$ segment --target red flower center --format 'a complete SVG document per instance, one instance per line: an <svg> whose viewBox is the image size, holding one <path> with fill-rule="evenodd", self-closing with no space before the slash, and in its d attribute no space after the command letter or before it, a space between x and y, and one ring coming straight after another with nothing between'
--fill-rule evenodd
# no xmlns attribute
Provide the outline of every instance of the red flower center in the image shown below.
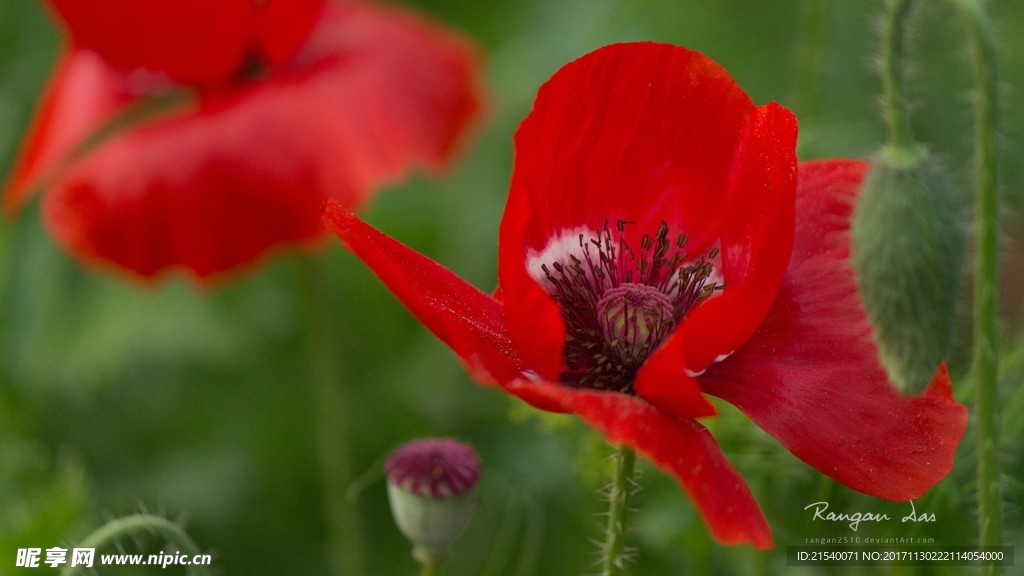
<svg viewBox="0 0 1024 576"><path fill-rule="evenodd" d="M539 267L548 284L547 288L558 303L566 329L566 342L563 350L564 366L558 380L565 385L632 393L636 372L682 320L688 310L723 287L710 280L714 268L708 260L717 257L717 248L695 262L684 265L690 255L684 251L687 240L681 233L671 242L668 225L663 222L653 238L646 234L642 236L639 250L634 250L625 239L625 228L630 222L616 221L617 236L615 240L607 223L602 231L589 238L586 233L578 234L577 248Z"/></svg>

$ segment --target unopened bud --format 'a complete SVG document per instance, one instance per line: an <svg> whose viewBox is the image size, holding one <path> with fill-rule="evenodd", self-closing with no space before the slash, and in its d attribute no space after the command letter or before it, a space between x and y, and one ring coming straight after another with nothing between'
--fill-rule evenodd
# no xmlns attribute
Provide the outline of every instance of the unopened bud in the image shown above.
<svg viewBox="0 0 1024 576"><path fill-rule="evenodd" d="M908 149L885 148L874 160L861 188L851 225L853 263L861 296L872 324L882 363L897 388L907 393L918 393L926 387L952 345L965 246L961 206L950 178L938 161L922 148Z"/></svg>

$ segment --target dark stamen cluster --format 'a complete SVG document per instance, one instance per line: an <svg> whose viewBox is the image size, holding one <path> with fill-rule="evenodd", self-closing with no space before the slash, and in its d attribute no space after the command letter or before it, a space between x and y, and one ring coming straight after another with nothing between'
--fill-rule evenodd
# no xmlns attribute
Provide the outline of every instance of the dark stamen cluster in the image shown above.
<svg viewBox="0 0 1024 576"><path fill-rule="evenodd" d="M689 255L684 250L687 240L682 234L670 241L668 225L663 222L654 237L644 234L637 251L625 241L625 227L632 223L620 220L615 223L617 232L614 239L608 224L592 239L579 234L579 254L569 254L569 262L554 262L541 268L560 307L567 333L563 355L566 363L559 380L565 385L631 393L636 372L682 319L687 311L721 287L713 282L707 283L714 267L705 259L683 266ZM715 248L708 256L712 259L718 254Z"/></svg>

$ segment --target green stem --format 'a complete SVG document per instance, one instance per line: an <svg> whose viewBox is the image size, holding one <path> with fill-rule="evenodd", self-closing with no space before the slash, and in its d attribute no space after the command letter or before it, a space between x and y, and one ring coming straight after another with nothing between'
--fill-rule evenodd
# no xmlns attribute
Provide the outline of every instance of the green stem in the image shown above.
<svg viewBox="0 0 1024 576"><path fill-rule="evenodd" d="M201 556L202 552L180 526L162 517L144 514L138 514L112 520L91 534L78 544L74 548L84 548L99 549L119 541L127 537L150 533L158 535L174 545L183 553L191 557ZM192 576L206 576L211 573L208 564L189 564L186 573ZM69 558L68 563L61 571L61 576L71 576L89 567L80 565L71 567Z"/></svg>
<svg viewBox="0 0 1024 576"><path fill-rule="evenodd" d="M420 576L440 576L440 564L438 563L433 564L427 563L421 564Z"/></svg>
<svg viewBox="0 0 1024 576"><path fill-rule="evenodd" d="M635 487L633 478L635 466L635 453L623 444L617 448L613 457L614 461L613 477L608 497L609 503L608 519L606 529L606 538L602 552L602 576L623 575L626 558L626 539L628 522L629 502Z"/></svg>
<svg viewBox="0 0 1024 576"><path fill-rule="evenodd" d="M882 85L890 147L903 150L916 148L911 123L911 117L909 101L906 91L905 73L906 49L906 33L909 27L913 4L913 0L889 0L884 22L883 39Z"/></svg>
<svg viewBox="0 0 1024 576"><path fill-rule="evenodd" d="M303 259L303 272L306 289L311 369L312 400L314 404L314 422L319 458L324 519L326 525L330 573L339 576L357 576L362 574L361 537L357 506L347 495L348 488L353 481L351 446L351 401L348 397L337 357L340 352L339 336L331 320L334 316L330 306L331 294L323 262L311 256Z"/></svg>
<svg viewBox="0 0 1024 576"><path fill-rule="evenodd" d="M8 285L12 283L15 276L13 268L9 258L10 254L9 246L14 235L14 228L15 224L9 219L5 219L0 214L0 333L4 333L7 328L7 316L9 307L6 301L6 296L8 289Z"/></svg>
<svg viewBox="0 0 1024 576"><path fill-rule="evenodd" d="M975 427L978 464L977 483L979 507L979 543L983 546L1000 546L1002 542L1002 500L1000 487L999 456L998 367L999 356L998 333L998 282L999 272L998 123L999 119L997 61L995 43L985 11L978 0L953 0L965 17L972 44L975 100L975 244L974 313L973 338L973 369L975 400ZM984 567L983 574L997 575L1001 569L995 564Z"/></svg>

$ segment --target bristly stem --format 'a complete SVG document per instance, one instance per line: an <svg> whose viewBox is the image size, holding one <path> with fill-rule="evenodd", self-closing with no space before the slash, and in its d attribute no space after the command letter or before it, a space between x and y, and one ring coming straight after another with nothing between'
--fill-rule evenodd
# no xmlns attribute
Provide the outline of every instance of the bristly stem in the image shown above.
<svg viewBox="0 0 1024 576"><path fill-rule="evenodd" d="M911 150L916 147L911 124L910 104L906 91L905 71L906 51L906 38L910 23L914 0L888 0L883 32L882 79L885 111L890 147L902 150Z"/></svg>
<svg viewBox="0 0 1024 576"><path fill-rule="evenodd" d="M613 476L608 496L609 506L605 542L602 549L602 576L611 576L624 574L624 568L627 558L626 538L628 529L628 516L631 496L635 488L634 478L635 462L635 453L628 447L623 445L616 448L613 458Z"/></svg>
<svg viewBox="0 0 1024 576"><path fill-rule="evenodd" d="M189 557L190 564L187 565L186 572L189 576L205 576L211 574L208 563L201 562L195 557L204 555L200 549L179 525L163 517L146 514L135 514L110 521L88 536L74 547L97 550L129 537L136 537L147 534L157 535L172 544L181 552ZM68 556L65 567L61 571L60 576L72 576L90 567L82 564L71 566L72 558ZM94 555L93 566L97 565L97 560Z"/></svg>
<svg viewBox="0 0 1024 576"><path fill-rule="evenodd" d="M998 80L996 47L987 16L981 3L976 0L953 0L961 12L968 27L972 49L972 67L974 74L975 138L975 252L973 351L973 371L975 399L978 498L979 504L979 544L983 546L1000 546L1002 542L1002 501L1000 485L999 454L998 369L999 356L998 333L998 266L999 244L998 151ZM990 576L1000 573L1000 566L993 564L983 567L983 573Z"/></svg>
<svg viewBox="0 0 1024 576"><path fill-rule="evenodd" d="M323 262L313 255L302 259L303 274L306 291L311 369L310 376L312 389L313 415L321 476L322 506L327 534L329 572L337 576L358 576L362 574L361 537L357 506L347 497L347 490L353 480L351 430L350 420L352 411L338 357L341 351L338 333L332 320L335 316L328 304L332 299Z"/></svg>

